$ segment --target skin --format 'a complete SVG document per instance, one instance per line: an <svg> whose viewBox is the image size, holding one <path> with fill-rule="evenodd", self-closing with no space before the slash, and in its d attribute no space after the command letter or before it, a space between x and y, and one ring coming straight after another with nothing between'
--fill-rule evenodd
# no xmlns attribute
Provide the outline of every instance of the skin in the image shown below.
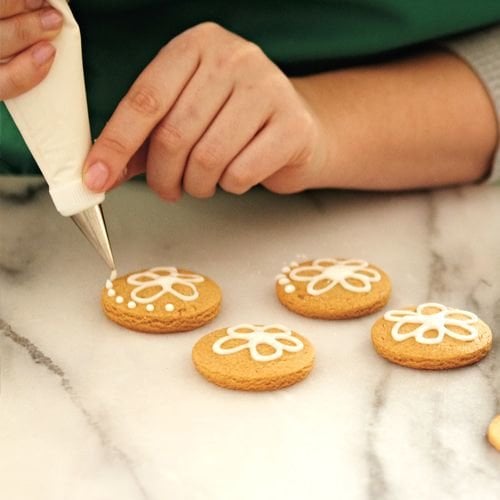
<svg viewBox="0 0 500 500"><path fill-rule="evenodd" d="M8 99L19 95L31 89L43 80L48 73L55 56L55 48L50 42L59 32L62 26L62 17L55 9L49 8L47 3L42 0L0 0L0 61L4 62L0 66L0 100Z"/></svg>
<svg viewBox="0 0 500 500"><path fill-rule="evenodd" d="M83 180L92 191L106 191L144 171L150 186L164 200L177 201L183 192L202 199L212 196L218 185L228 192L242 194L259 183L276 193L292 193L311 188L412 189L475 182L486 175L499 138L494 108L481 82L469 67L453 55L443 52L430 53L390 63L342 70L296 79L287 78L259 47L213 23L203 23L184 32L166 44L139 76L118 106L90 151L84 166ZM18 39L5 57L17 54L9 63L0 68L0 99L12 97L37 84L50 68L50 59L35 71L29 55L36 45L51 39L46 32L43 39L28 28L17 28ZM19 11L20 1L0 1L0 22L5 23L34 12Z"/></svg>

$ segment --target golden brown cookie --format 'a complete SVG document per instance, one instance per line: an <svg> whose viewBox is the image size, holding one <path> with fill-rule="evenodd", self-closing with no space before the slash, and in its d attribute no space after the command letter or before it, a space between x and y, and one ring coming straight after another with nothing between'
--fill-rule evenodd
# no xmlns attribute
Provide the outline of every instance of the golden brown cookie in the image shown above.
<svg viewBox="0 0 500 500"><path fill-rule="evenodd" d="M284 326L276 324L270 325L241 324L236 326L215 331L201 338L193 347L192 356L194 364L199 373L215 384L226 388L250 391L265 391L283 388L303 380L312 371L314 360L314 348L308 340Z"/></svg>
<svg viewBox="0 0 500 500"><path fill-rule="evenodd" d="M389 299L391 291L391 282L386 273L379 268L359 259L323 258L300 263L292 262L283 268L281 273L276 276L276 293L281 303L290 310L306 317L326 319L344 319L355 318L370 314L384 307Z"/></svg>
<svg viewBox="0 0 500 500"><path fill-rule="evenodd" d="M487 355L491 348L492 342L492 334L490 328L474 314L470 312L452 308L436 303L425 303L416 307L412 306L401 310L390 310L372 326L372 341L376 351L383 357L390 361L404 366L421 369L436 370L460 367L475 363Z"/></svg>
<svg viewBox="0 0 500 500"><path fill-rule="evenodd" d="M113 276L108 280L102 294L102 303L105 314L113 321L124 327L141 332L154 333L166 333L192 330L209 322L218 314L221 303L221 292L217 284L207 277L190 271L173 267L156 267L151 269L118 277Z"/></svg>
<svg viewBox="0 0 500 500"><path fill-rule="evenodd" d="M490 443L496 450L500 451L500 413L492 420L488 428L487 437Z"/></svg>

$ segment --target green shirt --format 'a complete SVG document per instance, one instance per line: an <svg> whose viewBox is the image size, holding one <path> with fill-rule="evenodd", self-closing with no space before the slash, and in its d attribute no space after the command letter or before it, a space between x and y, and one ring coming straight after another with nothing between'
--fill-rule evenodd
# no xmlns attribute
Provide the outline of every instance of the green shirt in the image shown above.
<svg viewBox="0 0 500 500"><path fill-rule="evenodd" d="M71 6L82 32L83 57L91 125L93 137L97 136L119 101L143 68L168 41L188 28L204 21L214 21L226 28L256 43L289 75L308 74L385 57L440 38L480 28L500 21L500 0L329 0L255 0L251 2L220 0L189 0L185 2L175 2L168 0L71 0ZM0 102L0 173L19 174L37 173L38 169L4 106Z"/></svg>

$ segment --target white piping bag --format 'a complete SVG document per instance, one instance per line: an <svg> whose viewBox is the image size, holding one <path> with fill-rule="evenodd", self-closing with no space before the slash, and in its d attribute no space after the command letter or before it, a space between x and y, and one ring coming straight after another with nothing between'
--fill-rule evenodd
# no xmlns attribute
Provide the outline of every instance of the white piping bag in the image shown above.
<svg viewBox="0 0 500 500"><path fill-rule="evenodd" d="M47 77L38 85L29 91L19 96L5 101L7 107L49 186L49 192L56 208L63 216L70 216L82 231L111 269L115 267L100 205L105 197L104 193L94 193L87 189L82 180L82 170L85 159L91 146L91 137L83 72L80 32L79 27L68 5L66 0L52 0L48 2L63 15L64 21L61 32L52 42L56 49L55 59Z"/></svg>

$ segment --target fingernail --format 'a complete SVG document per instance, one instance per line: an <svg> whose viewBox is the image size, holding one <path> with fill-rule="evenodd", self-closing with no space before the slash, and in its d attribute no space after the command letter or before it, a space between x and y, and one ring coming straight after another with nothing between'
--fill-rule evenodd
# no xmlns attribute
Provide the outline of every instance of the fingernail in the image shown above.
<svg viewBox="0 0 500 500"><path fill-rule="evenodd" d="M52 58L55 52L55 48L49 44L44 44L38 46L33 49L32 53L32 57L34 61L37 66L42 66Z"/></svg>
<svg viewBox="0 0 500 500"><path fill-rule="evenodd" d="M90 190L99 192L103 189L109 177L109 170L107 166L101 162L96 162L90 166L84 175L84 181L86 185Z"/></svg>
<svg viewBox="0 0 500 500"><path fill-rule="evenodd" d="M27 9L29 9L34 10L39 8L43 5L44 1L45 0L26 0L26 2L25 4Z"/></svg>
<svg viewBox="0 0 500 500"><path fill-rule="evenodd" d="M41 24L44 30L50 31L59 28L62 23L63 18L60 13L53 9L49 9L44 11L40 14Z"/></svg>

